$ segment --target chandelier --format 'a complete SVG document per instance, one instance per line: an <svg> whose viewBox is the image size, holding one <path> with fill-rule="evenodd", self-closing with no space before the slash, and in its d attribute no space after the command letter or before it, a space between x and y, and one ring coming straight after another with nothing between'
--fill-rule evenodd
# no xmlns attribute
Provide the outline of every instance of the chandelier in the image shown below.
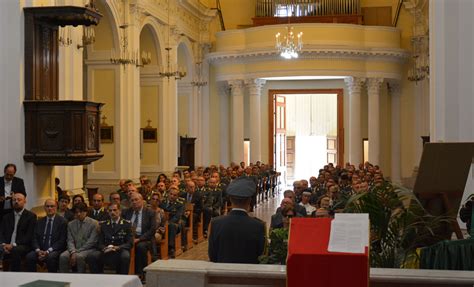
<svg viewBox="0 0 474 287"><path fill-rule="evenodd" d="M128 49L128 39L126 35L126 29L129 25L125 24L118 27L122 29L121 46L121 47L118 53L114 50L113 49L111 57L110 59L111 63L116 64L120 64L124 66L128 64L132 64L135 65L139 64L138 59L138 54L137 52L132 50L130 52Z"/></svg>
<svg viewBox="0 0 474 287"><path fill-rule="evenodd" d="M280 40L281 36L279 32L275 35L276 39L276 47L281 57L287 59L298 58L298 54L302 49L303 44L302 37L303 33L301 31L297 34L295 40L295 34L292 26L286 26L286 36L284 36L283 41Z"/></svg>
<svg viewBox="0 0 474 287"><path fill-rule="evenodd" d="M416 85L418 82L429 78L429 36L427 20L422 11L426 2L420 2L408 1L403 4L410 11L413 16L413 36L411 37L412 55L412 65L408 72L408 81L414 81Z"/></svg>
<svg viewBox="0 0 474 287"><path fill-rule="evenodd" d="M429 76L429 69L428 40L428 36L423 35L421 36L416 36L411 39L413 51L412 54L412 66L408 72L408 80L416 82L416 83L430 77Z"/></svg>
<svg viewBox="0 0 474 287"><path fill-rule="evenodd" d="M168 23L168 45L165 49L167 53L167 63L166 67L162 65L159 69L159 77L164 78L166 77L168 80L173 77L177 80L184 78L186 75L186 71L182 68L178 68L173 64L171 64L170 57L170 52L172 49L170 46L170 32L171 34L170 27L170 1L168 1L168 9L167 13Z"/></svg>
<svg viewBox="0 0 474 287"><path fill-rule="evenodd" d="M173 77L177 80L178 80L185 77L187 73L186 72L183 68L176 68L174 64L173 66L170 61L170 51L173 48L169 47L164 48L167 52L167 65L165 68L164 66L160 67L159 76L162 78L168 78L168 80Z"/></svg>
<svg viewBox="0 0 474 287"><path fill-rule="evenodd" d="M207 81L202 77L202 62L197 62L196 65L196 74L192 82L191 83L192 86L198 87L202 87L207 85Z"/></svg>
<svg viewBox="0 0 474 287"><path fill-rule="evenodd" d="M92 26L88 26L83 28L82 44L77 44L77 49L83 48L88 45L95 43L95 32L93 27Z"/></svg>

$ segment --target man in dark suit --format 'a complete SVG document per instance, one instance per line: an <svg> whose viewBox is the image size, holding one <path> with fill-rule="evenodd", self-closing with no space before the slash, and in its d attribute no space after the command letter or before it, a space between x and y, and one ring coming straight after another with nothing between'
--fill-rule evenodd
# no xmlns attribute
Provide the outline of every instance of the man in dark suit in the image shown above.
<svg viewBox="0 0 474 287"><path fill-rule="evenodd" d="M99 237L98 250L90 253L86 259L90 267L92 273L103 273L103 269L104 263L115 268L117 274L128 274L130 262L130 250L133 245L133 236L130 222L120 217L120 203L113 202L108 207L108 211L110 219L105 221L101 222L100 226Z"/></svg>
<svg viewBox="0 0 474 287"><path fill-rule="evenodd" d="M5 215L2 219L0 227L0 257L3 253L3 258L11 260L10 271L21 271L21 260L32 248L33 235L36 222L36 215L30 211L26 210L24 207L26 203L26 196L22 193L14 193L12 199L14 211Z"/></svg>
<svg viewBox="0 0 474 287"><path fill-rule="evenodd" d="M30 272L36 272L36 265L38 262L42 262L46 264L48 271L54 273L58 271L60 254L66 249L67 231L67 225L68 221L63 217L56 214L57 210L57 202L52 199L46 199L44 205L44 209L46 213L46 216L38 220L35 229L32 246L33 250L26 255L27 271Z"/></svg>
<svg viewBox="0 0 474 287"><path fill-rule="evenodd" d="M193 206L193 239L197 239L197 233L198 225L203 207L202 197L200 193L196 191L196 187L194 182L192 181L188 181L186 185L186 191L183 197L185 198L186 202L187 203L191 203ZM188 227L190 222L188 219L186 222L186 226Z"/></svg>
<svg viewBox="0 0 474 287"><path fill-rule="evenodd" d="M250 207L251 197L256 193L256 184L252 179L243 177L233 181L227 188L227 193L232 204L232 211L227 215L214 218L211 222L211 231L209 237L208 254L211 262L226 263L241 263L254 264L258 263L258 257L263 254L265 245L265 223L255 218L249 217L247 213Z"/></svg>
<svg viewBox="0 0 474 287"><path fill-rule="evenodd" d="M157 228L156 223L156 215L154 211L144 206L144 201L142 195L137 192L133 192L130 197L131 208L124 211L123 218L130 221L132 225L132 230L134 234L135 254L135 274L140 276L143 280L143 270L147 263L147 253L148 251L152 252L152 245L154 242L154 236Z"/></svg>
<svg viewBox="0 0 474 287"><path fill-rule="evenodd" d="M102 194L98 193L97 193L93 195L92 201L92 205L88 212L87 216L96 220L99 222L105 221L109 219L109 214L105 211L103 206L104 204L104 198Z"/></svg>
<svg viewBox="0 0 474 287"><path fill-rule="evenodd" d="M13 212L12 196L15 192L22 193L26 196L26 190L24 184L23 179L15 176L17 170L15 164L9 163L4 168L4 176L0 178L0 222L4 214Z"/></svg>

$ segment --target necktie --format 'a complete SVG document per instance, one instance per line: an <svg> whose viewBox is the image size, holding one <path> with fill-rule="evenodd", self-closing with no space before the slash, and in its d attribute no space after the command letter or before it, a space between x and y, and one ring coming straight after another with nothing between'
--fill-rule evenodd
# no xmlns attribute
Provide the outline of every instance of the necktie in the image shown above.
<svg viewBox="0 0 474 287"><path fill-rule="evenodd" d="M188 194L187 197L187 201L190 202L192 198L191 194Z"/></svg>
<svg viewBox="0 0 474 287"><path fill-rule="evenodd" d="M11 238L11 244L12 244L16 243L17 227L19 220L21 216L19 213L15 212L14 213L14 229Z"/></svg>
<svg viewBox="0 0 474 287"><path fill-rule="evenodd" d="M112 222L112 228L114 231L116 223L114 222Z"/></svg>
<svg viewBox="0 0 474 287"><path fill-rule="evenodd" d="M136 228L137 228L139 221L139 212L137 211L135 211L135 217L133 223L133 227Z"/></svg>
<svg viewBox="0 0 474 287"><path fill-rule="evenodd" d="M44 243L43 241L44 249L46 250L50 248L51 238L52 223L52 219L50 218L48 218L48 220L45 233L44 236Z"/></svg>

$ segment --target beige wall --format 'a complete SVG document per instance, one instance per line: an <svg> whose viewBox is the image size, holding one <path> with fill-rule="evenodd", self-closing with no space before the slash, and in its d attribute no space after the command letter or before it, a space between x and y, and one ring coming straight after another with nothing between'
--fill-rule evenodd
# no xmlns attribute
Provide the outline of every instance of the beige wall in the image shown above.
<svg viewBox="0 0 474 287"><path fill-rule="evenodd" d="M114 143L101 143L101 149L104 154L103 158L95 162L95 171L113 171L115 168L115 151L117 139L118 139L117 134L118 128L115 124L115 102L116 88L115 69L97 69L91 71L92 75L91 74L93 86L94 101L103 103L105 104L102 110L102 116L107 116L106 123L111 126L114 126Z"/></svg>
<svg viewBox="0 0 474 287"><path fill-rule="evenodd" d="M184 137L186 135L190 136L190 132L188 122L189 124L189 110L190 106L189 95L178 95L178 134Z"/></svg>
<svg viewBox="0 0 474 287"><path fill-rule="evenodd" d="M113 49L114 45L112 29L114 25L114 21L112 20L112 16L109 11L104 4L103 6L103 1L95 1L97 6L97 7L103 16L101 20L98 25L94 27L96 37L94 45L94 50L109 50Z"/></svg>
<svg viewBox="0 0 474 287"><path fill-rule="evenodd" d="M141 86L140 90L141 98L140 97L141 104L141 108L140 127L143 128L148 125L148 120L151 120L150 126L154 128L158 128L158 96L159 98L158 90L158 86ZM159 163L159 155L158 157L159 146L158 142L154 143L143 143L143 156L141 160L141 166L157 166ZM159 139L160 135L158 131L157 136Z"/></svg>

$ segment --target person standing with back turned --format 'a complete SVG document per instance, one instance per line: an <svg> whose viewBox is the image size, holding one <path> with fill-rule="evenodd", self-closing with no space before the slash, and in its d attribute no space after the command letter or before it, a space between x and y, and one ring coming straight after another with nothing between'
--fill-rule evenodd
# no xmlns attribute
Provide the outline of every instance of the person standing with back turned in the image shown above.
<svg viewBox="0 0 474 287"><path fill-rule="evenodd" d="M251 178L240 178L233 181L227 188L227 193L232 204L232 211L227 215L214 218L211 222L208 250L209 258L211 262L224 263L238 263L257 264L259 256L263 254L265 245L265 226L264 222L256 218L250 217L247 213L250 207L251 197L256 193L256 184Z"/></svg>

